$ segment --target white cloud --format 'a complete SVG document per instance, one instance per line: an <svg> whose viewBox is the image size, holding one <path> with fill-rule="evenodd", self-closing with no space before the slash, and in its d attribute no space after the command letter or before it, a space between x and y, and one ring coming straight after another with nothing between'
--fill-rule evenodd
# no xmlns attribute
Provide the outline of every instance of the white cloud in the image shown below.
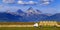
<svg viewBox="0 0 60 30"><path fill-rule="evenodd" d="M41 0L41 5L48 5L54 0Z"/></svg>
<svg viewBox="0 0 60 30"><path fill-rule="evenodd" d="M6 3L14 3L15 0L4 0L1 2Z"/></svg>
<svg viewBox="0 0 60 30"><path fill-rule="evenodd" d="M34 4L37 3L33 1L29 1L28 4Z"/></svg>
<svg viewBox="0 0 60 30"><path fill-rule="evenodd" d="M47 5L51 3L49 2L45 2L41 4Z"/></svg>
<svg viewBox="0 0 60 30"><path fill-rule="evenodd" d="M24 4L24 2L23 1L19 1L16 3L20 4Z"/></svg>
<svg viewBox="0 0 60 30"><path fill-rule="evenodd" d="M50 1L48 0L41 0L44 1Z"/></svg>
<svg viewBox="0 0 60 30"><path fill-rule="evenodd" d="M16 2L19 4L36 4L36 2L32 1L25 2L20 0L21 1Z"/></svg>

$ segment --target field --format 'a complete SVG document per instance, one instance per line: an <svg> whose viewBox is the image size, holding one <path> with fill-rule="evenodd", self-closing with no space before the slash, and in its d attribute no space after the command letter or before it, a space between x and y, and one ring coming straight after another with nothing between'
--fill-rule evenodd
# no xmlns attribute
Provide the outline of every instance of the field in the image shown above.
<svg viewBox="0 0 60 30"><path fill-rule="evenodd" d="M56 26L40 26L40 27L0 27L0 30L60 30L60 27L56 27ZM1 25L8 25L11 24L14 25L14 24L18 24L18 25L24 25L24 23L0 23ZM30 25L33 25L31 23L25 23ZM58 25L60 25L60 22L58 22ZM33 24L34 24L34 23Z"/></svg>
<svg viewBox="0 0 60 30"><path fill-rule="evenodd" d="M58 27L0 27L0 30L60 30L60 28Z"/></svg>

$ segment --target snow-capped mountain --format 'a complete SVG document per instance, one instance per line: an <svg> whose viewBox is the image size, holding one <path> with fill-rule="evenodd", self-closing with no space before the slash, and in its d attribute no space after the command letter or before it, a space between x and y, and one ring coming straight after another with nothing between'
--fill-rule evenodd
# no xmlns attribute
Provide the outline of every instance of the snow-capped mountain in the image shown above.
<svg viewBox="0 0 60 30"><path fill-rule="evenodd" d="M35 12L33 8L31 7L25 12L29 14L34 14Z"/></svg>
<svg viewBox="0 0 60 30"><path fill-rule="evenodd" d="M15 12L8 12L10 11L6 12L8 11L1 13L0 11L0 22L35 22L48 20L49 22L51 20L60 21L60 13L59 13L49 16L51 14L42 14L42 12L40 10L34 9L31 7L25 12L20 9L19 9Z"/></svg>
<svg viewBox="0 0 60 30"><path fill-rule="evenodd" d="M41 14L42 12L40 10L34 9L31 7L26 11L28 15L29 14Z"/></svg>

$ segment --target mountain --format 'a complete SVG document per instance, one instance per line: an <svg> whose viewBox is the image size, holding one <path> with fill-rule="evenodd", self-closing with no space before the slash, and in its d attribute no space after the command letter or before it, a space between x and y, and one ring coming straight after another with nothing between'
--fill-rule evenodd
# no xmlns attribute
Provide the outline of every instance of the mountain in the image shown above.
<svg viewBox="0 0 60 30"><path fill-rule="evenodd" d="M23 17L21 16L13 15L9 13L7 13L3 12L5 13L0 13L0 22L16 22L20 20L18 19Z"/></svg>
<svg viewBox="0 0 60 30"><path fill-rule="evenodd" d="M25 12L24 12L20 9L19 8L16 12L17 15L24 16L25 14Z"/></svg>
<svg viewBox="0 0 60 30"><path fill-rule="evenodd" d="M42 12L40 10L36 9L36 14L42 14Z"/></svg>
<svg viewBox="0 0 60 30"><path fill-rule="evenodd" d="M23 13L25 13L20 9L18 9L17 12L18 14Z"/></svg>
<svg viewBox="0 0 60 30"><path fill-rule="evenodd" d="M50 16L54 15L55 14L45 13L43 14Z"/></svg>
<svg viewBox="0 0 60 30"><path fill-rule="evenodd" d="M60 21L60 13L58 13L56 14L51 16L52 19L56 21Z"/></svg>
<svg viewBox="0 0 60 30"><path fill-rule="evenodd" d="M27 15L27 16L32 15L38 14L36 15L41 14L43 13L39 10L35 9L34 9L31 7L26 11Z"/></svg>
<svg viewBox="0 0 60 30"><path fill-rule="evenodd" d="M31 7L25 12L29 14L34 14L35 12L33 8Z"/></svg>
<svg viewBox="0 0 60 30"><path fill-rule="evenodd" d="M1 13L0 11L0 22L33 22L46 21L60 21L60 13L57 13L53 15L47 14L42 14L42 12L40 10L34 9L31 7L25 12L20 9L19 8L16 12L12 12L6 13L8 12L3 12Z"/></svg>
<svg viewBox="0 0 60 30"><path fill-rule="evenodd" d="M57 13L53 15L46 18L46 20L55 21L60 21L60 13Z"/></svg>
<svg viewBox="0 0 60 30"><path fill-rule="evenodd" d="M27 10L27 12L25 18L28 22L37 22L44 19L48 17L47 15L43 14L42 13L42 12L36 9L36 10L31 7Z"/></svg>

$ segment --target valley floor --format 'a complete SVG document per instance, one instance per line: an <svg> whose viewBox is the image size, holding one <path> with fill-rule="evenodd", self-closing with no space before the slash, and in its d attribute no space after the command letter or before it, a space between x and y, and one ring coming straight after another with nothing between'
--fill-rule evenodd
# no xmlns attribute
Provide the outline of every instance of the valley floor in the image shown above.
<svg viewBox="0 0 60 30"><path fill-rule="evenodd" d="M60 27L0 27L0 30L60 30Z"/></svg>

